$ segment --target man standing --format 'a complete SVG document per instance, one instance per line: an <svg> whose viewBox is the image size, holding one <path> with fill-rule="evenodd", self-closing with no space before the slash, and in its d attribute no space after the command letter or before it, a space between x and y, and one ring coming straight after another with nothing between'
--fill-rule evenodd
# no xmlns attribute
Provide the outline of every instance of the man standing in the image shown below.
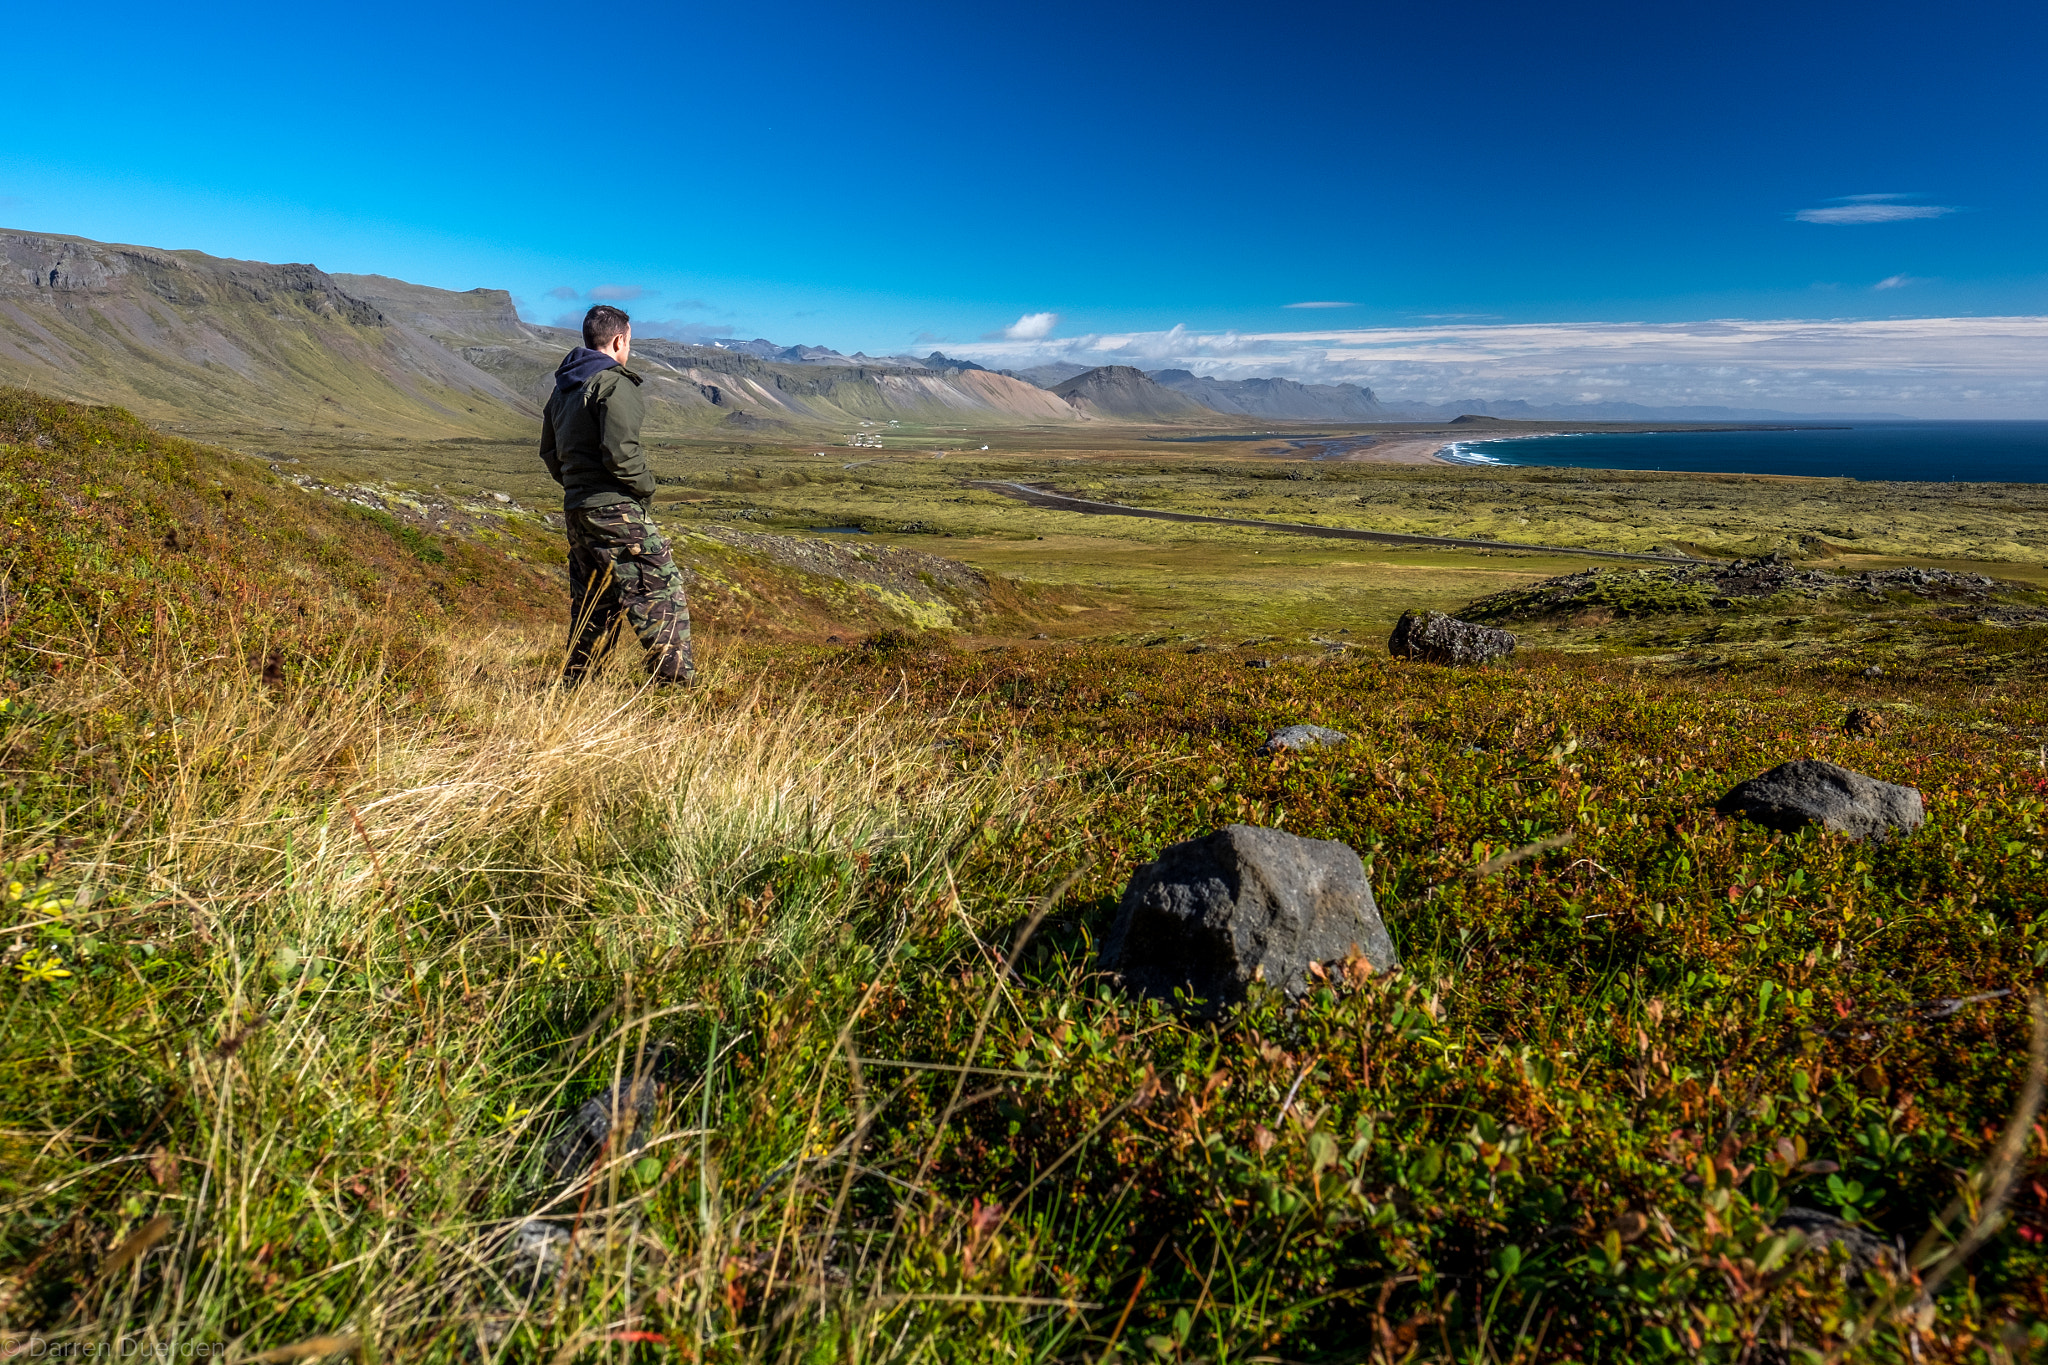
<svg viewBox="0 0 2048 1365"><path fill-rule="evenodd" d="M539 453L551 476L563 486L571 592L569 646L563 678L574 686L616 638L621 613L644 647L649 674L657 682L687 684L694 679L690 620L682 576L650 514L655 485L639 440L644 413L641 377L626 367L631 348L630 318L620 309L602 304L590 309L583 322L583 346L570 350L556 371L554 391L546 406Z"/></svg>

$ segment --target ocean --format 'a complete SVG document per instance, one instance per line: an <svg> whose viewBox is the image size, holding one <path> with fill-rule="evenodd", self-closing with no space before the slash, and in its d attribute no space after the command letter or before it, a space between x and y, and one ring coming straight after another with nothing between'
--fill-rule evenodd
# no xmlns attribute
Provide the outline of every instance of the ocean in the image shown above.
<svg viewBox="0 0 2048 1365"><path fill-rule="evenodd" d="M1844 477L1867 480L2048 483L2048 421L1890 421L1805 426L1776 430L1574 434L1460 441L1443 451L1444 457L1466 464Z"/></svg>

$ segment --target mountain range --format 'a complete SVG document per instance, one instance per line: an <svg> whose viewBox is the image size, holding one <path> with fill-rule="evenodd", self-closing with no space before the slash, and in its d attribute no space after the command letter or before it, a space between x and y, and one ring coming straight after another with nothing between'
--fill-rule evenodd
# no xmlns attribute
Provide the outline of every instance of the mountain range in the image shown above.
<svg viewBox="0 0 2048 1365"><path fill-rule="evenodd" d="M310 264L274 264L30 232L0 231L0 380L66 397L122 405L151 420L207 429L256 427L440 438L525 436L537 419L562 353L581 341L577 332L525 322L504 289L443 290L376 275L329 274ZM1312 422L1441 421L1463 414L1562 420L1781 420L1796 414L1716 408L1651 408L1625 403L1542 405L1519 401L1467 400L1424 406L1387 404L1358 384L1306 384L1283 378L1219 379L1186 370L1056 362L1012 373L946 355L872 357L765 340L688 343L648 337L634 339L634 366L647 380L652 434L781 429L795 436L889 420L928 425L1035 425L1101 421L1207 426L1245 419Z"/></svg>

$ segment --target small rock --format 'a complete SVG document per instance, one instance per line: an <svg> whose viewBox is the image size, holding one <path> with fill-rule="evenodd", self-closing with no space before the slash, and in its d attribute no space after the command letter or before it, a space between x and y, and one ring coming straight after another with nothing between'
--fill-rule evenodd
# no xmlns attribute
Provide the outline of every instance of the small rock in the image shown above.
<svg viewBox="0 0 2048 1365"><path fill-rule="evenodd" d="M496 502L502 504L510 504L513 500L510 495L500 492L493 492L490 496Z"/></svg>
<svg viewBox="0 0 2048 1365"><path fill-rule="evenodd" d="M529 1299L538 1291L552 1287L565 1268L572 1243L571 1234L564 1228L540 1218L528 1218L516 1228L510 1241L507 1286Z"/></svg>
<svg viewBox="0 0 2048 1365"><path fill-rule="evenodd" d="M1843 1271L1844 1279L1899 1262L1898 1248L1867 1229L1848 1224L1836 1216L1822 1211L1794 1206L1786 1209L1772 1225L1778 1231L1800 1233L1805 1239L1805 1248L1825 1251L1832 1246L1841 1246L1849 1256Z"/></svg>
<svg viewBox="0 0 2048 1365"><path fill-rule="evenodd" d="M1273 662L1270 658L1253 658L1245 660L1245 666L1254 669L1271 669Z"/></svg>
<svg viewBox="0 0 2048 1365"><path fill-rule="evenodd" d="M1852 708L1844 718L1843 727L1850 734L1874 736L1885 734L1890 726L1882 713L1868 708Z"/></svg>
<svg viewBox="0 0 2048 1365"><path fill-rule="evenodd" d="M557 1180L579 1176L602 1155L613 1158L642 1146L648 1137L659 1085L651 1073L634 1085L630 1078L582 1104L550 1146L547 1156L548 1176ZM606 1149L615 1121L625 1130L621 1141Z"/></svg>
<svg viewBox="0 0 2048 1365"><path fill-rule="evenodd" d="M1517 637L1508 631L1463 621L1433 610L1420 613L1404 612L1389 639L1388 648L1393 656L1433 663L1455 665L1480 664L1512 654L1517 644Z"/></svg>
<svg viewBox="0 0 2048 1365"><path fill-rule="evenodd" d="M1180 988L1213 1007L1242 1000L1251 981L1262 979L1293 997L1308 991L1308 965L1342 960L1355 949L1378 971L1392 970L1398 960L1358 854L1343 843L1308 839L1278 830L1234 824L1212 834L1169 847L1131 878L1101 951L1101 967L1118 972L1127 986L1141 994L1169 997Z"/></svg>
<svg viewBox="0 0 2048 1365"><path fill-rule="evenodd" d="M1263 747L1266 753L1337 746L1348 742L1350 737L1344 732L1319 726L1302 724L1286 727L1272 735Z"/></svg>
<svg viewBox="0 0 2048 1365"><path fill-rule="evenodd" d="M835 644L843 642L841 636L835 634L827 637L826 642Z"/></svg>
<svg viewBox="0 0 2048 1365"><path fill-rule="evenodd" d="M1768 827L1789 832L1817 824L1857 839L1884 839L1896 831L1916 829L1925 819L1922 797L1918 789L1884 782L1822 760L1802 759L1781 765L1735 786L1714 807L1723 815L1741 816Z"/></svg>
<svg viewBox="0 0 2048 1365"><path fill-rule="evenodd" d="M1870 677L1875 677L1882 676L1885 670L1880 666L1876 665L1872 665L1863 670L1863 676Z"/></svg>
<svg viewBox="0 0 2048 1365"><path fill-rule="evenodd" d="M1048 640L1052 637L1046 632L1039 632L1030 637L1034 640Z"/></svg>

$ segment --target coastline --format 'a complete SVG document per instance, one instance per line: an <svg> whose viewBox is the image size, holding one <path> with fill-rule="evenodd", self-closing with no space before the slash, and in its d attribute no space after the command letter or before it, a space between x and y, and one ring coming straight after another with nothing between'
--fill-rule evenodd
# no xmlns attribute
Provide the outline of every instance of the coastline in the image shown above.
<svg viewBox="0 0 2048 1365"><path fill-rule="evenodd" d="M1444 452L1462 444L1529 439L1556 436L1596 434L1577 431L1487 433L1482 435L1435 433L1426 436L1377 441L1372 445L1348 450L1339 455L1315 457L1335 462L1407 465L1438 465L1461 468L1505 467L1509 466L1448 457Z"/></svg>
<svg viewBox="0 0 2048 1365"><path fill-rule="evenodd" d="M1807 426L1796 428L1763 424L1718 425L1643 423L1594 423L1583 427L1565 424L1540 430L1518 429L1504 418L1500 425L1476 424L1469 430L1392 434L1384 438L1373 438L1371 444L1335 450L1308 440L1289 442L1298 449L1322 450L1309 458L1334 462L1409 465L1442 465L1465 468L1512 467L1490 461L1455 458L1444 453L1461 445L1555 437L1678 432L1759 432L1793 430L1837 430L1833 427Z"/></svg>
<svg viewBox="0 0 2048 1365"><path fill-rule="evenodd" d="M1398 439L1348 451L1338 457L1336 462L1417 465L1435 464L1457 467L1460 463L1443 457L1441 452L1458 441L1441 436L1432 436L1420 439Z"/></svg>

